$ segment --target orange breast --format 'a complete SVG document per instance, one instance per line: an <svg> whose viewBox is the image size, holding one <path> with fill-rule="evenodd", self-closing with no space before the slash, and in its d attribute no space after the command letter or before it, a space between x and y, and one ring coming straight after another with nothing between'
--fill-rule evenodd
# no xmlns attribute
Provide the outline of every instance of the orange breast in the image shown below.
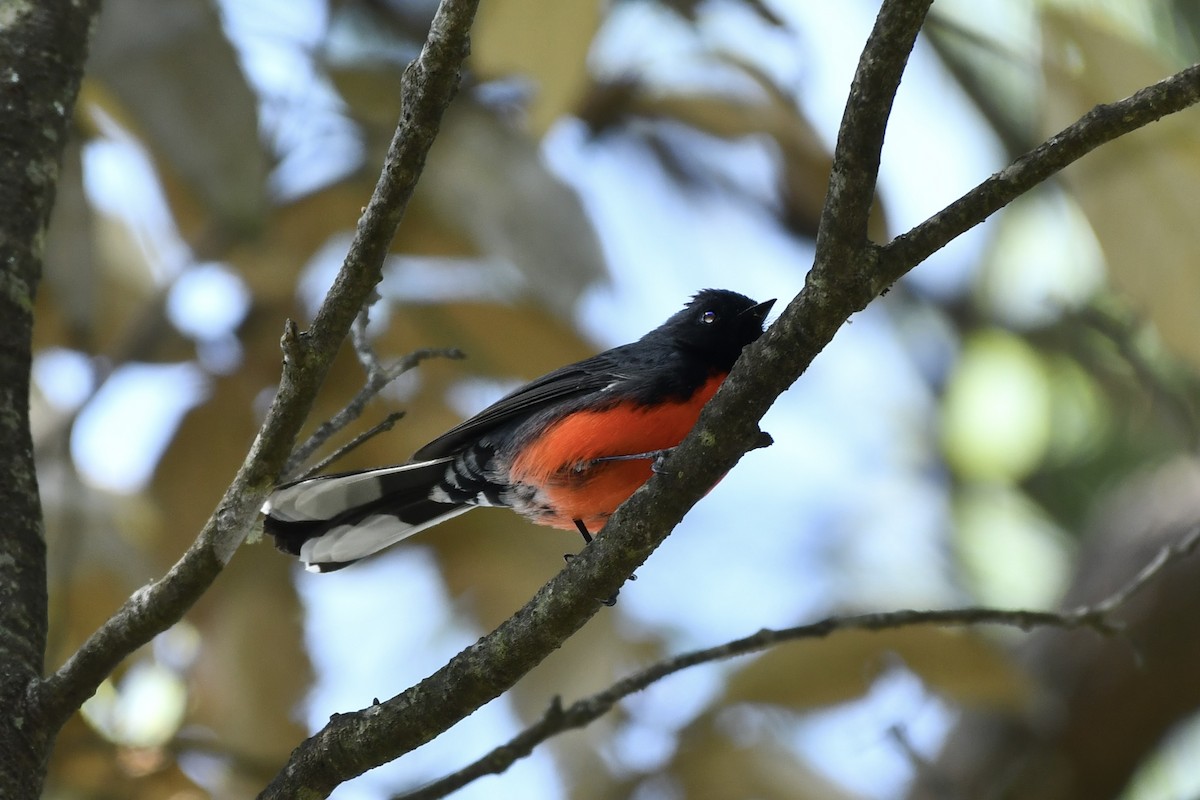
<svg viewBox="0 0 1200 800"><path fill-rule="evenodd" d="M693 428L703 406L715 393L724 378L724 374L711 377L689 400L650 406L620 405L601 411L575 413L549 427L543 435L526 447L513 464L510 474L511 481L539 488L541 498L551 507L551 513L534 517L534 522L573 531L575 519L583 520L589 531L596 532L621 503L650 478L652 461L647 459L593 463L597 458L645 453L675 447Z"/></svg>

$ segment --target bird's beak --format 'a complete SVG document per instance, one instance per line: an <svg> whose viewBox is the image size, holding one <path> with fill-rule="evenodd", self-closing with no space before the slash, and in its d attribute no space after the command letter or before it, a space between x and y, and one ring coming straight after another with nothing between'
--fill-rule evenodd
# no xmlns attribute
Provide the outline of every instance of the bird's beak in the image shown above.
<svg viewBox="0 0 1200 800"><path fill-rule="evenodd" d="M777 299L772 299L760 303L748 309L744 312L757 319L760 325L764 323L767 316Z"/></svg>

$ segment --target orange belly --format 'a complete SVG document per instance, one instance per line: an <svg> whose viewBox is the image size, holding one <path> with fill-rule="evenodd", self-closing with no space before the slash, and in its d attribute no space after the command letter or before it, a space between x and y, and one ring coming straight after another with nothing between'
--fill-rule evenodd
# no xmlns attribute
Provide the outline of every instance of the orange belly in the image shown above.
<svg viewBox="0 0 1200 800"><path fill-rule="evenodd" d="M598 531L618 506L651 477L652 459L598 462L594 460L605 457L640 454L675 447L691 431L704 405L715 393L724 378L723 374L711 378L686 401L647 406L624 404L606 410L578 412L550 426L544 434L524 449L511 468L510 481L537 488L540 504L549 508L529 515L536 523L574 531L576 520L582 520L590 532Z"/></svg>

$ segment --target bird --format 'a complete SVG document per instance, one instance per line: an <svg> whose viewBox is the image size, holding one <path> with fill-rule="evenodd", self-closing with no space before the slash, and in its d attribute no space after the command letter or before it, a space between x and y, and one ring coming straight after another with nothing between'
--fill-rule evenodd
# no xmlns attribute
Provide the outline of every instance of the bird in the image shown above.
<svg viewBox="0 0 1200 800"><path fill-rule="evenodd" d="M716 393L745 346L760 338L774 299L759 303L732 290L708 289L696 293L682 309L639 339L553 371L518 388L417 450L409 461L395 465L308 478L277 486L263 503L264 528L280 550L298 557L311 572L338 570L409 537L477 507L507 507L538 525L577 531L588 544L619 505L651 477L694 426L705 403Z"/></svg>

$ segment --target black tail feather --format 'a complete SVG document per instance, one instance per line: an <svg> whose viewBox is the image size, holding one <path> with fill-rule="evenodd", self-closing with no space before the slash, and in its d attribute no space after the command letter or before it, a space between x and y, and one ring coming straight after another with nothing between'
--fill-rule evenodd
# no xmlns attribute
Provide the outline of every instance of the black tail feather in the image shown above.
<svg viewBox="0 0 1200 800"><path fill-rule="evenodd" d="M264 531L273 537L277 548L284 552L301 557L322 572L340 568L436 522L462 512L465 508L429 500L430 492L443 480L449 459L431 461L361 472L322 476L279 486L264 505ZM365 523L371 529L370 535L355 534L353 544L338 544L349 538L348 531ZM336 552L345 558L332 557Z"/></svg>

